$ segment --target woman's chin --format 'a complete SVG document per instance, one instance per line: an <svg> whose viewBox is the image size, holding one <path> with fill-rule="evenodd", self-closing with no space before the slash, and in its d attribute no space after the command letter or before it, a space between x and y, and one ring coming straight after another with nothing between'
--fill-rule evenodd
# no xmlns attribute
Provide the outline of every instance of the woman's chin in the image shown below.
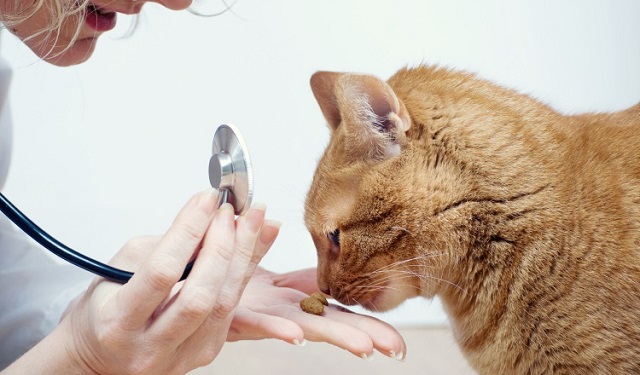
<svg viewBox="0 0 640 375"><path fill-rule="evenodd" d="M75 65L82 63L89 59L92 55L95 49L97 42L97 37L92 38L87 38L76 40L70 48L60 51L51 50L43 51L34 51L37 55L47 62L57 66L63 67Z"/></svg>

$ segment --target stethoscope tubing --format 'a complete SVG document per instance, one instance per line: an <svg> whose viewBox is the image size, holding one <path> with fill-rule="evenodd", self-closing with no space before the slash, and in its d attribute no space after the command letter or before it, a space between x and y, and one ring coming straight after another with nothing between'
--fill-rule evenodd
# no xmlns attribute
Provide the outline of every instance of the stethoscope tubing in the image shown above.
<svg viewBox="0 0 640 375"><path fill-rule="evenodd" d="M253 194L252 171L249 155L245 144L236 127L230 124L224 124L219 126L214 135L213 145L212 149L213 153L209 165L209 179L212 185L219 190L218 208L224 203L229 202L231 196L236 215L240 215L247 210L250 205ZM118 283L125 284L131 279L134 273L116 268L93 259L63 244L38 226L12 204L4 195L0 192L0 211L5 215L26 234L53 254L70 263L104 278ZM193 260L185 268L180 280L184 280L189 274L193 266Z"/></svg>
<svg viewBox="0 0 640 375"><path fill-rule="evenodd" d="M123 284L127 283L134 274L131 272L122 270L103 263L89 257L65 245L43 230L32 221L16 207L0 192L0 211L25 233L34 240L55 255L68 262L97 275L112 281ZM181 278L182 281L187 277L191 270L193 263L189 263L186 268Z"/></svg>

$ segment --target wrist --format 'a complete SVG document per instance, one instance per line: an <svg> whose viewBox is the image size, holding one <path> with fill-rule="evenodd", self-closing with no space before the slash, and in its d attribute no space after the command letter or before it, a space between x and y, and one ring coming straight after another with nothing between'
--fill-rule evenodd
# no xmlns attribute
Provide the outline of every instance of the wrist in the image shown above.
<svg viewBox="0 0 640 375"><path fill-rule="evenodd" d="M2 375L24 374L29 373L46 375L47 374L67 374L74 375L97 374L82 359L78 350L76 350L74 338L66 325L64 321L37 344L2 372Z"/></svg>

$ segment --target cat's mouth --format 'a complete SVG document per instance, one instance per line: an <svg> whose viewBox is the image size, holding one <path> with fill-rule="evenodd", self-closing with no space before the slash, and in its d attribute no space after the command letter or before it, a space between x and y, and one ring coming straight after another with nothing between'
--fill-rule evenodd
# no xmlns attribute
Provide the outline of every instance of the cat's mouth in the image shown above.
<svg viewBox="0 0 640 375"><path fill-rule="evenodd" d="M358 304L362 305L362 303L357 300L353 297L346 293L340 293L332 292L331 295L335 300L344 305L349 306L358 305Z"/></svg>
<svg viewBox="0 0 640 375"><path fill-rule="evenodd" d="M379 298L377 298L381 295L379 293L372 298L365 301L360 302L359 304L366 309L372 311L376 312L380 312L388 309L381 309L379 302Z"/></svg>
<svg viewBox="0 0 640 375"><path fill-rule="evenodd" d="M375 312L383 312L388 310L393 307L384 302L385 298L383 292L375 292L377 293L370 294L363 298L358 298L354 304L358 304L367 310Z"/></svg>
<svg viewBox="0 0 640 375"><path fill-rule="evenodd" d="M359 305L368 310L377 312L387 310L380 302L383 300L382 291L373 291L364 289L359 293L349 293L343 290L335 288L338 290L332 290L331 293L332 297L342 304L348 306ZM353 289L363 288L357 286Z"/></svg>
<svg viewBox="0 0 640 375"><path fill-rule="evenodd" d="M402 274L389 273L385 273L385 276L375 277L364 277L357 281L346 285L335 285L330 288L331 296L342 304L348 306L359 305L370 311L379 312L387 311L398 306L409 298L419 295L416 291L415 286L410 284Z"/></svg>

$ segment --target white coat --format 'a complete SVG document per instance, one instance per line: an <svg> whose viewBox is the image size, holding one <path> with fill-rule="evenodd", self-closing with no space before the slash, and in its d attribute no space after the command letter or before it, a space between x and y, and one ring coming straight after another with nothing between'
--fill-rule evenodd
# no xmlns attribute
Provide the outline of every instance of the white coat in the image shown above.
<svg viewBox="0 0 640 375"><path fill-rule="evenodd" d="M90 273L56 259L34 241L29 238L10 222L4 215L0 214L0 371L28 350L52 330L59 321L69 302L87 287L92 277ZM5 60L0 57L0 191L5 183L8 173L11 149L11 119L8 99L11 75L11 69Z"/></svg>

